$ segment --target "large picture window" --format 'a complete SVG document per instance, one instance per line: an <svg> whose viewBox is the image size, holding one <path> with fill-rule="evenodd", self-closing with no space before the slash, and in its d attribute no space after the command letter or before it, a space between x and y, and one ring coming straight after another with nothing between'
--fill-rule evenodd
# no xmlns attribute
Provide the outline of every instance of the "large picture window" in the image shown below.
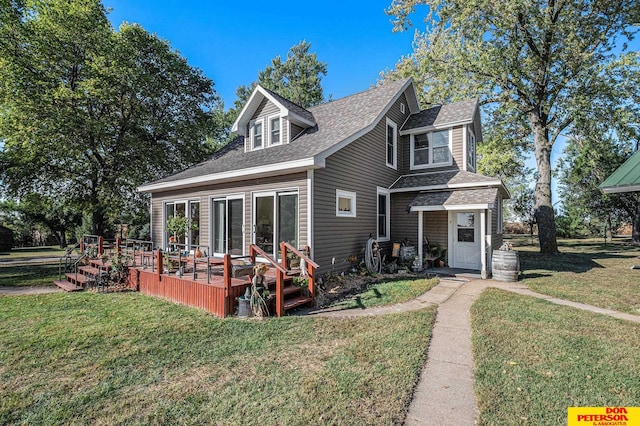
<svg viewBox="0 0 640 426"><path fill-rule="evenodd" d="M450 141L450 130L446 130L438 131L428 133L412 134L410 138L411 142L411 168L414 169L452 165L452 159Z"/></svg>

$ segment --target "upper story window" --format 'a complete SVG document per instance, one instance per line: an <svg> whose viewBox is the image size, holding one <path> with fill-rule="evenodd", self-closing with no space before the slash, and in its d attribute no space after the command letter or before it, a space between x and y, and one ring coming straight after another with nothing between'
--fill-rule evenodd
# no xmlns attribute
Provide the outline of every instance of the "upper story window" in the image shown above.
<svg viewBox="0 0 640 426"><path fill-rule="evenodd" d="M466 149L467 153L467 168L473 169L475 172L476 162L476 141L474 133L469 129L467 132L467 145Z"/></svg>
<svg viewBox="0 0 640 426"><path fill-rule="evenodd" d="M270 137L269 145L275 145L282 143L281 134L281 119L278 115L278 117L269 117L269 139Z"/></svg>
<svg viewBox="0 0 640 426"><path fill-rule="evenodd" d="M444 166L452 165L451 144L451 139L450 130L435 131L428 133L412 134L410 138L411 144L411 168L414 169Z"/></svg>
<svg viewBox="0 0 640 426"><path fill-rule="evenodd" d="M251 130L252 150L263 148L263 141L264 137L263 126L263 120L256 120L251 123Z"/></svg>
<svg viewBox="0 0 640 426"><path fill-rule="evenodd" d="M397 124L388 118L387 117L386 124L386 162L387 166L397 170Z"/></svg>

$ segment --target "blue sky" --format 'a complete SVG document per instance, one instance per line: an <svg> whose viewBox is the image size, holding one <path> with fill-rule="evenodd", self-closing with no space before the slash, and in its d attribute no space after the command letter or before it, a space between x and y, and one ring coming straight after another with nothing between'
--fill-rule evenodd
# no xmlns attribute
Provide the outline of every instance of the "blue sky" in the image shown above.
<svg viewBox="0 0 640 426"><path fill-rule="evenodd" d="M105 7L113 9L108 17L116 28L124 21L139 23L147 30L170 42L171 46L187 58L190 65L200 68L213 81L227 108L233 104L236 87L249 84L257 79L258 72L265 68L276 55L285 56L289 48L304 39L312 43L312 49L321 61L328 63L328 72L323 81L325 96L331 95L335 99L365 90L375 83L381 71L393 68L400 57L411 52L413 32L393 33L390 18L384 12L392 0L348 0L340 2L327 2L282 0L277 2L202 0L179 1L159 0L102 0Z"/></svg>

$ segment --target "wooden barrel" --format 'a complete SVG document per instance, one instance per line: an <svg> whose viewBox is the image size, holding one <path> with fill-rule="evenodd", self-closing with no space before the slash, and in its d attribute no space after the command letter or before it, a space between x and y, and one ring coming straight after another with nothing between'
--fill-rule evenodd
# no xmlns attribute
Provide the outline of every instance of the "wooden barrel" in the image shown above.
<svg viewBox="0 0 640 426"><path fill-rule="evenodd" d="M494 280L509 282L514 282L518 280L520 265L519 263L518 252L514 250L498 250L493 251L492 262L492 275Z"/></svg>

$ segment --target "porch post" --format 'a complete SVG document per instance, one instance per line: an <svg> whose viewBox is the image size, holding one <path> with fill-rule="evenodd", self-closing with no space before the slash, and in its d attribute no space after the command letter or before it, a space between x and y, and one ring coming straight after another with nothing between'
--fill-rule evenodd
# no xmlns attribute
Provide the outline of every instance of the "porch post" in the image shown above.
<svg viewBox="0 0 640 426"><path fill-rule="evenodd" d="M423 211L418 211L418 229L417 242L418 258L422 260L423 258L423 243L422 245L423 239Z"/></svg>
<svg viewBox="0 0 640 426"><path fill-rule="evenodd" d="M486 210L484 209L480 211L480 222L481 244L481 275L482 279L487 279L487 270L486 247Z"/></svg>

